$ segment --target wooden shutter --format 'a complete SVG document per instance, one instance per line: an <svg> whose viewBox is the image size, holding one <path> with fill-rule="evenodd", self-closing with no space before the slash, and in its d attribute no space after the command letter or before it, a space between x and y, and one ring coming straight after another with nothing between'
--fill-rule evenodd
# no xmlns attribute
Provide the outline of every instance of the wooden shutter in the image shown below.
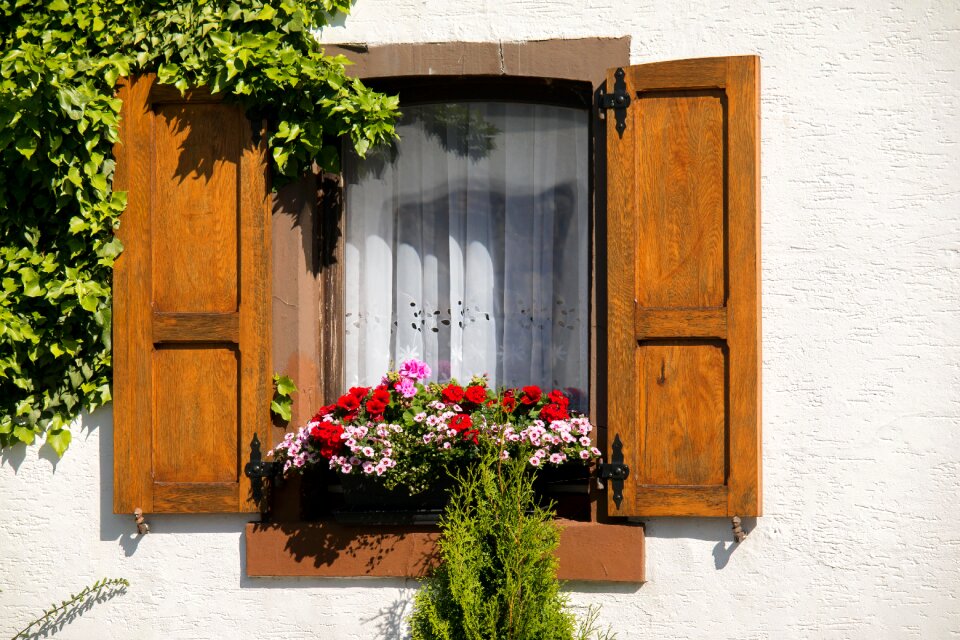
<svg viewBox="0 0 960 640"><path fill-rule="evenodd" d="M122 86L121 142L117 148L116 189L128 191L128 203L118 233L125 247L114 272L114 511L129 513L139 506L146 512L231 512L256 510L242 466L254 434L268 444L271 385L270 356L269 207L264 145L253 141L250 124L239 109L196 91L184 98L169 87L155 86L151 77L141 77Z"/></svg>
<svg viewBox="0 0 960 640"><path fill-rule="evenodd" d="M629 471L619 508L608 490L608 513L616 516L748 516L761 514L759 151L759 58L750 56L655 63L624 68L625 89L630 100L621 137L613 110L606 110L607 168L608 431L610 442L619 434ZM609 70L606 93L614 92L616 69Z"/></svg>

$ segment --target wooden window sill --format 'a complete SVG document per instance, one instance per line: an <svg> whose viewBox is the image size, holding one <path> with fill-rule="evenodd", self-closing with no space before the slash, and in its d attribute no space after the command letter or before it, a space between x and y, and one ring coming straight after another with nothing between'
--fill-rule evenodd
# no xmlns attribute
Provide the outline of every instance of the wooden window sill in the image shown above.
<svg viewBox="0 0 960 640"><path fill-rule="evenodd" d="M435 561L434 552L439 533L436 528L420 526L349 526L330 521L315 522L264 523L248 523L245 533L246 551L246 574L250 577L311 576L322 577L423 577ZM559 520L562 527L560 546L557 553L560 563L558 574L561 580L639 583L644 582L644 530L642 526Z"/></svg>

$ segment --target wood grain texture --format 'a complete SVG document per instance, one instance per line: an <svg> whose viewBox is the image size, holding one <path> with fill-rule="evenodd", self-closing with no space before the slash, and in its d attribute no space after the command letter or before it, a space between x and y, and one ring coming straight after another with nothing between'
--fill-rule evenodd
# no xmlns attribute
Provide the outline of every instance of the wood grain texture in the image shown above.
<svg viewBox="0 0 960 640"><path fill-rule="evenodd" d="M639 485L631 508L647 516L681 516L704 517L727 517L728 488L724 486L649 486Z"/></svg>
<svg viewBox="0 0 960 640"><path fill-rule="evenodd" d="M643 412L642 466L636 480L644 485L723 485L725 478L725 359L721 348L712 344L695 345L651 343L639 348L642 355Z"/></svg>
<svg viewBox="0 0 960 640"><path fill-rule="evenodd" d="M641 138L638 172L639 201L635 207L639 226L636 273L637 299L641 307L721 307L725 304L724 277L724 100L721 92L659 92L641 95L633 107Z"/></svg>
<svg viewBox="0 0 960 640"><path fill-rule="evenodd" d="M606 236L607 308L607 409L608 421L607 438L611 443L617 434L625 443L624 451L625 463L632 469L639 469L637 421L640 414L640 400L634 318L636 281L635 271L638 240L638 220L636 209L638 183L636 173L639 150L637 120L633 109L628 118L628 125L621 138L615 130L615 119L608 114L606 118L607 162L607 232ZM635 495L636 482L626 482L624 489L623 508L616 507L608 492L607 511L611 516L630 515L630 507ZM614 69L609 69L607 81L608 90L615 85ZM632 91L629 73L626 79L628 92Z"/></svg>
<svg viewBox="0 0 960 640"><path fill-rule="evenodd" d="M188 342L193 341L216 342L230 342L237 343L239 339L239 314L235 313L218 314L214 313L153 313L152 319L153 325L153 338L156 343L167 342Z"/></svg>
<svg viewBox="0 0 960 640"><path fill-rule="evenodd" d="M758 57L748 56L728 59L729 131L729 208L730 264L729 329L730 361L729 438L730 444L729 515L751 516L762 514L761 385L760 158L759 102L760 62Z"/></svg>
<svg viewBox="0 0 960 640"><path fill-rule="evenodd" d="M659 62L630 67L630 92L712 89L723 89L727 83L727 61L732 58L717 57Z"/></svg>
<svg viewBox="0 0 960 640"><path fill-rule="evenodd" d="M155 349L153 355L153 478L155 482L238 482L238 472L236 463L238 439L238 355L232 348L214 347L205 348L176 346Z"/></svg>
<svg viewBox="0 0 960 640"><path fill-rule="evenodd" d="M646 340L675 337L704 338L727 338L727 313L725 308L707 309L655 309L638 307L635 313L636 340Z"/></svg>
<svg viewBox="0 0 960 640"><path fill-rule="evenodd" d="M130 203L120 222L124 250L114 277L115 305L115 511L120 512L213 512L253 511L248 480L241 474L241 465L254 432L268 444L271 389L270 350L270 249L268 184L263 142L255 146L248 121L237 107L219 104L208 93L195 92L179 100L151 89L154 80L149 75L123 86L124 135L117 159ZM165 99L163 105L150 105L159 96Z"/></svg>
<svg viewBox="0 0 960 640"><path fill-rule="evenodd" d="M235 511L239 500L239 485L235 482L225 482L219 483L207 482L170 483L157 482L153 486L154 513L211 513Z"/></svg>
<svg viewBox="0 0 960 640"><path fill-rule="evenodd" d="M238 113L240 124L238 130L243 146L239 173L240 283L241 298L240 309L240 437L238 461L247 460L249 445L255 434L262 443L270 443L270 401L273 395L272 376L271 305L272 287L271 276L271 222L272 204L267 163L267 140L265 122L256 122L258 143L254 143L254 133L248 120ZM254 511L258 508L252 497L252 485L247 477L240 474L240 501L236 509L242 511Z"/></svg>
<svg viewBox="0 0 960 640"><path fill-rule="evenodd" d="M220 104L167 104L156 108L155 126L154 171L155 205L152 210L152 256L156 273L164 275L153 280L153 303L158 311L229 312L237 310L238 167L240 158L241 138L239 127L244 118Z"/></svg>
<svg viewBox="0 0 960 640"><path fill-rule="evenodd" d="M631 473L624 491L624 508L618 511L607 496L609 513L636 516L671 515L751 516L761 513L760 419L758 59L750 56L657 63L626 68L627 92L638 97L629 111L627 131L620 140L609 117L607 129L608 227L608 334L609 434L620 434Z"/></svg>
<svg viewBox="0 0 960 640"><path fill-rule="evenodd" d="M152 512L150 418L152 410L151 390L152 376L150 355L152 351L150 286L151 276L150 246L151 158L153 154L152 117L147 100L154 78L146 76L123 80L118 94L122 101L119 148L121 152L116 158L119 181L113 188L128 190L128 202L117 233L125 248L116 261L113 277L113 347L114 447L114 512L131 514L138 506L145 512Z"/></svg>

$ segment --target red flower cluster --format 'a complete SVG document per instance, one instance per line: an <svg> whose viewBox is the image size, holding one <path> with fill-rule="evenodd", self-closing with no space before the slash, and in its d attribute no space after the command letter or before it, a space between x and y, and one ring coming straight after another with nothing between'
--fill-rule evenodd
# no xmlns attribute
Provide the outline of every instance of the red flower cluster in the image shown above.
<svg viewBox="0 0 960 640"><path fill-rule="evenodd" d="M464 396L467 401L478 405L483 403L487 397L487 391L484 387L477 385L471 385L465 391Z"/></svg>
<svg viewBox="0 0 960 640"><path fill-rule="evenodd" d="M472 441L474 445L478 443L479 430L470 428L473 426L471 417L467 414L457 414L450 419L450 427L456 431L465 441Z"/></svg>
<svg viewBox="0 0 960 640"><path fill-rule="evenodd" d="M520 403L526 405L534 405L538 403L542 396L542 391L538 386L532 385L523 387L522 391L523 393L520 398Z"/></svg>
<svg viewBox="0 0 960 640"><path fill-rule="evenodd" d="M320 422L318 426L313 427L310 431L310 435L319 445L320 454L325 458L329 458L335 455L339 455L344 446L341 436L344 430L340 424L324 422Z"/></svg>
<svg viewBox="0 0 960 640"><path fill-rule="evenodd" d="M444 401L450 403L458 403L462 401L464 397L464 389L458 385L454 384L448 384L441 392L441 396Z"/></svg>
<svg viewBox="0 0 960 640"><path fill-rule="evenodd" d="M390 402L390 393L388 389L385 385L381 385L374 390L371 396L367 401L365 406L367 413L377 420L383 420L383 415Z"/></svg>
<svg viewBox="0 0 960 640"><path fill-rule="evenodd" d="M568 408L569 404L569 398L562 392L555 389L548 394L549 403L540 409L539 418L547 422L551 422L559 420L565 420L569 418Z"/></svg>

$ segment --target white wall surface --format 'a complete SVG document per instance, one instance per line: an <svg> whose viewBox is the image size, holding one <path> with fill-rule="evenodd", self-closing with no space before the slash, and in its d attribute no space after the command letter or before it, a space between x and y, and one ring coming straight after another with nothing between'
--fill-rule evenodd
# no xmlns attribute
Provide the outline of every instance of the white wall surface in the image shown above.
<svg viewBox="0 0 960 640"><path fill-rule="evenodd" d="M733 549L728 522L703 519L650 519L647 530L648 583L640 587L572 584L576 604L603 603L603 618L624 638L943 638L960 637L960 292L960 2L783 1L755 5L719 0L676 1L572 0L533 1L359 0L352 17L322 35L327 42L406 42L632 36L632 62L757 52L762 57L764 517L755 521L747 541ZM42 608L102 576L124 576L133 583L127 593L92 607L61 630L62 638L395 638L396 619L417 584L400 580L246 579L243 564L243 517L153 516L151 535L136 540L131 517L111 514L112 425L109 409L83 419L67 457L55 463L48 451L18 448L0 457L0 637L7 638Z"/></svg>

